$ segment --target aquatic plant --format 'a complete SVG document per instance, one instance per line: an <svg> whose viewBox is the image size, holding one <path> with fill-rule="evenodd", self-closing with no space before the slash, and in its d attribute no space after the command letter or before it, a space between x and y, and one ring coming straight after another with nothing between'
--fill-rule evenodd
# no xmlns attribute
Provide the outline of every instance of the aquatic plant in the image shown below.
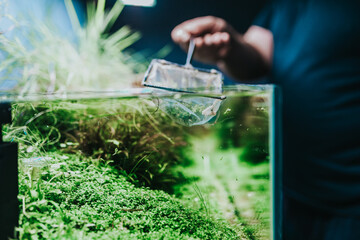
<svg viewBox="0 0 360 240"><path fill-rule="evenodd" d="M120 170L132 181L154 187L165 187L176 180L171 171L171 167L183 160L181 154L182 149L186 144L186 131L174 122L156 107L152 101L145 99L114 99L110 100L87 100L38 103L23 103L13 104L13 124L4 131L7 140L21 142L20 155L27 158L42 156L50 151L61 151L69 153L81 153L99 161L106 161L111 160L113 165Z"/></svg>
<svg viewBox="0 0 360 240"><path fill-rule="evenodd" d="M235 231L230 228L225 222L210 218L203 213L186 207L179 201L162 191L136 187L132 184L114 168L110 166L107 161L95 165L92 159L76 154L70 154L48 153L46 162L42 166L32 167L23 163L19 177L20 188L21 212L19 227L19 239L239 239ZM34 172L41 169L40 173L36 174Z"/></svg>
<svg viewBox="0 0 360 240"><path fill-rule="evenodd" d="M51 23L41 22L31 18L27 23L19 22L12 18L13 26L10 31L0 35L0 49L5 59L0 62L0 69L2 79L12 79L17 81L18 85L13 91L20 94L33 93L65 93L71 91L77 91L119 89L130 86L137 78L137 73L145 71L147 63L141 54L130 54L125 50L140 38L140 33L132 31L127 25L112 33L108 33L123 8L121 1L117 1L109 11L105 11L105 0L99 0L96 5L92 3L87 4L87 23L83 27L79 21L71 0L64 0L73 26L73 29L77 40L73 41L62 35ZM9 37L11 32L15 37ZM22 38L16 36L21 34Z"/></svg>

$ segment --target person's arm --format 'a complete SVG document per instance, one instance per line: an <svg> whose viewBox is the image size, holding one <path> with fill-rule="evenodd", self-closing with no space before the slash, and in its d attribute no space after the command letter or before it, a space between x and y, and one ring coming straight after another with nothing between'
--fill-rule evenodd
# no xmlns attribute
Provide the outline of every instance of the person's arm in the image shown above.
<svg viewBox="0 0 360 240"><path fill-rule="evenodd" d="M196 46L194 55L194 59L209 64L217 65L223 72L236 79L241 80L246 80L255 79L264 76L269 72L271 65L273 46L273 37L270 31L257 26L251 26L246 33L242 35L235 31L227 22L222 19L210 16L193 19L186 21L175 27L171 34L173 41L181 46L186 51L190 38L194 38Z"/></svg>

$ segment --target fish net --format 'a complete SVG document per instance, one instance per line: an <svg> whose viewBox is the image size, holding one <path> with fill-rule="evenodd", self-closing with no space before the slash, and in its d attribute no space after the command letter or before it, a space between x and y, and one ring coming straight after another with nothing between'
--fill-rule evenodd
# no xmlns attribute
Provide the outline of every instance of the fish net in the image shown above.
<svg viewBox="0 0 360 240"><path fill-rule="evenodd" d="M154 93L165 93L167 97L162 97L158 99L159 108L173 118L177 122L183 125L189 126L206 124L216 120L221 105L225 97L221 96L223 83L223 77L221 73L213 69L211 70L194 68L190 64L186 65L181 65L163 60L154 59L149 66L143 81L143 86L155 88Z"/></svg>

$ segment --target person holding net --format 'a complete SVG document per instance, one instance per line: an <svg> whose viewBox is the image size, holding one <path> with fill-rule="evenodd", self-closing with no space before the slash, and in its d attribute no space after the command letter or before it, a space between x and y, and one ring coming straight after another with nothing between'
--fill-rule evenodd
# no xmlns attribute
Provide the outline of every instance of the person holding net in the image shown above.
<svg viewBox="0 0 360 240"><path fill-rule="evenodd" d="M283 94L283 156L284 160L283 173L284 210L283 239L327 239L360 239L360 146L359 142L360 130L360 18L358 11L360 4L350 0L340 1L303 0L289 1L283 0L270 2L244 34L240 34L224 20L213 16L201 17L186 21L175 27L171 34L173 41L186 50L190 39L194 39L196 47L193 58L204 63L216 65L223 72L234 79L247 82L264 77L271 83L281 86Z"/></svg>

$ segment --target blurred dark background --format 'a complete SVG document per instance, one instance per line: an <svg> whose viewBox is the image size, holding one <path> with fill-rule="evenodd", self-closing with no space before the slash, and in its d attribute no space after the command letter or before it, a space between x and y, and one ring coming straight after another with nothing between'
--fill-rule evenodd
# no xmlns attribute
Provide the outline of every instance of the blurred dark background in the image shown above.
<svg viewBox="0 0 360 240"><path fill-rule="evenodd" d="M172 42L170 34L174 27L184 21L195 17L211 15L223 18L231 24L239 32L244 33L251 24L259 12L269 0L254 0L250 1L240 0L157 0L155 6L151 7L129 6L125 6L124 9L112 30L114 31L124 25L130 26L133 30L141 32L143 38L130 47L137 51L141 51L145 54L150 57L157 53L161 49L166 46L170 46L171 52L165 58L166 60L178 63L185 63L186 53ZM110 8L118 0L107 0L107 8ZM193 60L193 65L197 67L210 67L197 62ZM77 0L84 4L95 0ZM232 80L226 77L224 83L232 83Z"/></svg>
<svg viewBox="0 0 360 240"><path fill-rule="evenodd" d="M178 63L185 63L186 55L180 48L171 41L170 33L176 25L184 21L195 17L211 15L220 17L226 20L236 29L240 32L245 32L259 12L268 0L254 0L250 1L240 0L157 0L155 7L125 6L115 26L118 28L124 25L129 25L132 29L142 32L142 39L135 43L132 47L137 50L145 51L149 54L154 54L166 45L171 45L172 51L164 59ZM117 0L108 0L107 7L110 7ZM192 62L194 66L203 67L208 67L196 62ZM232 81L229 79L225 79L226 82Z"/></svg>

